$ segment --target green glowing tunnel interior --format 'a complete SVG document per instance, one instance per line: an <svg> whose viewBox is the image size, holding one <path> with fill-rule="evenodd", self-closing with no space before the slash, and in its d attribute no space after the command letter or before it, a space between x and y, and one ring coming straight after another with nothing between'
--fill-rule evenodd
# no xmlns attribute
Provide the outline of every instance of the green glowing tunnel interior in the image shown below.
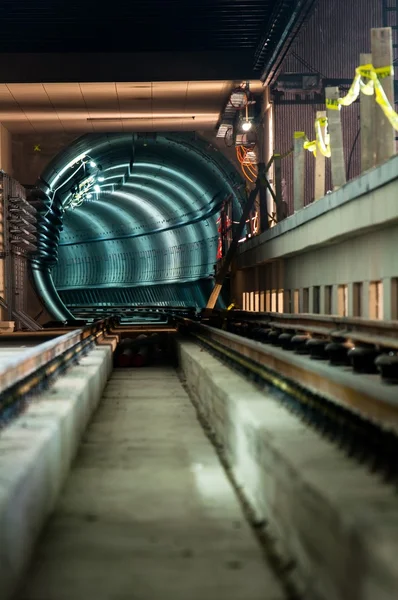
<svg viewBox="0 0 398 600"><path fill-rule="evenodd" d="M244 183L231 163L217 150L195 134L134 135L130 134L91 134L81 137L54 159L40 178L39 185L47 200L42 214L43 223L39 233L39 256L33 270L37 289L54 318L65 319L78 313L79 307L86 306L149 305L204 306L213 285L211 277L216 258L217 244L217 220L222 202L229 197L233 199L235 214L239 215L244 195ZM70 208L72 195L82 181L91 175L95 178L96 192L92 188L78 207ZM55 238L49 222L58 209L56 224L58 232Z"/></svg>

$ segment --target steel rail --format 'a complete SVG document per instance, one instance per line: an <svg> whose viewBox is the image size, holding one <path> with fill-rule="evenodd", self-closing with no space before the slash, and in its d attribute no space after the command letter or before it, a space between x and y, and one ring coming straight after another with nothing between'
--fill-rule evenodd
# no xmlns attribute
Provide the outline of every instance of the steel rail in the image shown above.
<svg viewBox="0 0 398 600"><path fill-rule="evenodd" d="M307 390L368 419L388 429L394 429L398 434L398 400L396 387L383 384L376 375L356 375L345 367L336 367L282 349L277 347L248 339L235 334L197 323L187 322L190 331L203 342L221 351L233 353L228 357L246 361L248 369L250 362L252 372L263 375L265 380L282 390L291 392L294 386L299 387L301 391Z"/></svg>
<svg viewBox="0 0 398 600"><path fill-rule="evenodd" d="M193 322L186 324L189 330L201 344L224 362L232 366L256 383L274 389L276 398L305 422L346 450L348 454L367 464L388 478L398 479L398 464L395 459L398 448L398 399L396 395L396 388L385 386L374 376L357 377L343 368L336 368L278 348L243 338L237 335Z"/></svg>
<svg viewBox="0 0 398 600"><path fill-rule="evenodd" d="M369 320L361 318L343 317L312 314L266 313L253 312L234 310L226 314L225 319L230 322L243 322L256 324L287 331L291 330L328 337L340 337L351 340L384 347L398 349L398 321L389 321Z"/></svg>
<svg viewBox="0 0 398 600"><path fill-rule="evenodd" d="M108 333L112 334L113 320L104 320L84 328L71 331L54 339L41 344L19 357L11 358L3 362L0 366L0 426L6 422L23 408L26 399L33 393L39 390L52 381L54 377L60 374L71 366L95 344L103 341Z"/></svg>

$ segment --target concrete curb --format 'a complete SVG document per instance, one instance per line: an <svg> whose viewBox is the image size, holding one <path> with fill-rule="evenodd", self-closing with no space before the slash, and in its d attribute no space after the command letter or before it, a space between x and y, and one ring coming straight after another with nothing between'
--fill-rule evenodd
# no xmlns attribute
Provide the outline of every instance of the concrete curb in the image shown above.
<svg viewBox="0 0 398 600"><path fill-rule="evenodd" d="M291 572L292 581L306 600L395 600L398 595L398 572L395 558L398 551L398 507L394 489L383 484L363 467L350 460L336 447L321 437L275 401L269 392L261 391L192 342L181 342L179 346L180 366L188 388L194 399L202 416L207 422L221 447L234 478L253 510L258 521L265 521L268 534L275 539L278 555L288 562L293 561L295 567Z"/></svg>
<svg viewBox="0 0 398 600"><path fill-rule="evenodd" d="M98 404L112 368L112 351L110 346L98 346L72 368L47 391L39 396L19 418L0 434L0 600L9 600L14 595L29 564L35 543L46 520L53 509L78 448L81 437Z"/></svg>

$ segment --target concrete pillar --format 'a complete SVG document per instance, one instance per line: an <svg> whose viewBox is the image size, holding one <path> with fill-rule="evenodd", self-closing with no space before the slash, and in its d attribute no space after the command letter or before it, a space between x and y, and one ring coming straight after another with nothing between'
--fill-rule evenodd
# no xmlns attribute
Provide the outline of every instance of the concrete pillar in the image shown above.
<svg viewBox="0 0 398 600"><path fill-rule="evenodd" d="M394 318L393 315L394 308L393 307L393 295L394 287L393 280L389 277L382 279L383 293L383 320L391 320Z"/></svg>
<svg viewBox="0 0 398 600"><path fill-rule="evenodd" d="M11 176L13 175L12 160L12 140L11 133L0 122L0 171L4 171L6 173Z"/></svg>
<svg viewBox="0 0 398 600"><path fill-rule="evenodd" d="M292 298L293 294L293 290L288 289L290 290L284 290L283 295L284 299L283 308L283 312L286 313L290 313L294 312L292 307L293 305L293 300Z"/></svg>
<svg viewBox="0 0 398 600"><path fill-rule="evenodd" d="M320 314L325 314L325 287L326 286L322 285L320 287L320 307L319 305L320 310Z"/></svg>
<svg viewBox="0 0 398 600"><path fill-rule="evenodd" d="M313 286L309 288L309 297L308 308L308 312L312 314L314 311L314 286Z"/></svg>
<svg viewBox="0 0 398 600"><path fill-rule="evenodd" d="M363 282L362 291L362 314L361 316L367 319L371 318L370 317L369 315L370 311L369 306L370 286L370 282L369 281L365 281Z"/></svg>
<svg viewBox="0 0 398 600"><path fill-rule="evenodd" d="M354 308L354 285L353 283L349 283L347 284L348 304L348 311L347 316L349 317L353 317L355 313Z"/></svg>
<svg viewBox="0 0 398 600"><path fill-rule="evenodd" d="M332 288L332 295L331 310L331 314L334 315L338 315L338 285L333 285Z"/></svg>
<svg viewBox="0 0 398 600"><path fill-rule="evenodd" d="M267 164L273 155L274 151L274 111L272 102L270 100L270 91L268 87L265 87L262 102L262 138L259 146L261 153L261 157L264 163ZM266 194L267 200L267 213L271 214L276 211L273 199L268 190ZM274 169L272 164L267 175L272 186L274 176Z"/></svg>

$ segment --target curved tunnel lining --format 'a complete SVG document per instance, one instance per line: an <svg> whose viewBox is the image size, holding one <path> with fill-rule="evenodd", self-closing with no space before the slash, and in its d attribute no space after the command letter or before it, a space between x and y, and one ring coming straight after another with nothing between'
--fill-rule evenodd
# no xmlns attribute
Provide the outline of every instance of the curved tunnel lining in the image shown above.
<svg viewBox="0 0 398 600"><path fill-rule="evenodd" d="M201 145L187 136L162 136L155 140L142 140L134 152L135 162L131 170L131 136L127 135L83 136L57 157L42 176L42 182L47 182L49 191L60 186L69 176L72 162L76 165L89 151L94 160L103 164L104 190L107 186L107 172L112 178L112 194L100 193L100 203L85 204L68 219L68 211L64 216L65 231L59 244L59 227L53 227L53 238L42 228L39 248L42 253L34 265L33 272L37 288L53 316L61 321L73 317L56 291L56 286L64 292L79 288L92 289L96 286L133 287L139 285L171 284L180 281L194 282L208 276L215 261L216 221L215 214L224 198L232 197L238 212L245 196L241 179L225 157L204 154L205 143ZM159 261L152 267L152 281L144 277L144 268L129 270L126 264L135 265L143 260L150 264L149 258L157 253ZM49 209L52 216L56 207L61 208L68 196L67 185L57 193ZM108 219L119 227L119 234L108 239L103 235ZM108 269L119 271L120 277L107 282L102 279ZM151 171L157 175L149 186L136 187L137 179L151 180ZM81 277L81 286L77 284L76 270L91 272L90 276ZM73 284L67 282L67 270L76 269ZM60 254L60 266L52 274L58 250ZM119 194L125 194L126 208L117 199ZM55 253L55 261L48 260L50 247ZM92 230L102 234L89 238L87 232ZM177 248L185 248L183 258L178 256ZM82 235L81 225L86 220L86 233ZM133 196L138 210L131 211ZM114 186L115 180L120 182L119 190ZM102 249L93 251L93 247L102 245ZM207 207L208 211L203 214L197 213ZM194 261L199 269L191 269ZM210 247L215 256L208 256ZM162 226L155 232L155 224ZM152 217L157 209L157 220ZM99 222L99 227L95 225L95 217ZM86 249L92 244L91 253ZM120 233L127 230L131 233Z"/></svg>

